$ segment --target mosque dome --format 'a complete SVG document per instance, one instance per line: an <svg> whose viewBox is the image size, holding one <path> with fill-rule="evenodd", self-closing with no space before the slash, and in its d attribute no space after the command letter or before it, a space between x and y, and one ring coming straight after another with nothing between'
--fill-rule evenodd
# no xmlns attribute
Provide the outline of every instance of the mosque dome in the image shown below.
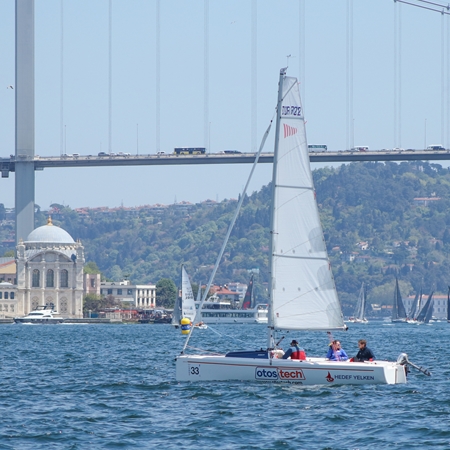
<svg viewBox="0 0 450 450"><path fill-rule="evenodd" d="M25 242L30 243L56 243L73 244L74 242L73 238L66 231L59 227L52 224L51 218L49 218L47 224L43 226L37 228L30 233L27 238Z"/></svg>

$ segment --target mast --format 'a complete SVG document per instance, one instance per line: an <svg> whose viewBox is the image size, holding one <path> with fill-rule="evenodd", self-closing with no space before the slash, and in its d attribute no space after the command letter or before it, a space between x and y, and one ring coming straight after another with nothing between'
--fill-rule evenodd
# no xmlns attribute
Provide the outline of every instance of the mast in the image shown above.
<svg viewBox="0 0 450 450"><path fill-rule="evenodd" d="M273 243L274 221L275 193L277 166L277 159L279 142L281 114L282 110L282 103L283 83L287 68L282 68L280 71L278 97L277 104L275 137L273 165L272 186L271 213L270 211L270 245L269 272L270 276L269 283L269 302L267 347L272 349L275 345L274 336L273 298L272 299L273 292Z"/></svg>
<svg viewBox="0 0 450 450"><path fill-rule="evenodd" d="M362 284L362 297L361 314L360 312L361 316L360 319L363 320L365 319L366 298L366 292L365 287L363 282Z"/></svg>
<svg viewBox="0 0 450 450"><path fill-rule="evenodd" d="M450 324L450 286L448 286L448 290L447 303L447 320Z"/></svg>

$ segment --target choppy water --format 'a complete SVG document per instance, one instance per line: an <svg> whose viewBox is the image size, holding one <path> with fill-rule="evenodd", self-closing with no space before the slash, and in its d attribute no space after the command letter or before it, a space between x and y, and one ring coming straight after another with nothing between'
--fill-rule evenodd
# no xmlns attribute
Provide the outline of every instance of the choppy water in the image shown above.
<svg viewBox="0 0 450 450"><path fill-rule="evenodd" d="M356 354L358 338L365 337L378 358L396 359L400 351L408 353L411 361L430 369L433 373L431 379L412 371L407 385L381 386L324 386L318 387L230 382L189 384L175 382L174 356L179 353L184 338L168 325L1 325L0 449L43 449L164 448L317 449L450 448L450 366L449 361L450 324L444 323L417 326L372 323L367 325L353 325L347 333L336 333L348 354ZM224 351L243 348L265 347L265 327L256 325L223 325L213 327L220 335L210 330L194 330L191 346ZM297 338L311 356L325 355L328 342L326 335L321 333L290 333L284 341L285 347L291 338Z"/></svg>

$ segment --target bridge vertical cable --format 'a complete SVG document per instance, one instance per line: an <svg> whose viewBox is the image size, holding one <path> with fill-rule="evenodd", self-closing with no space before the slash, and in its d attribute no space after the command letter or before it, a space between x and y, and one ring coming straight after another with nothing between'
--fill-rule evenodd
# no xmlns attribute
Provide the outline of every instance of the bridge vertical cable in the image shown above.
<svg viewBox="0 0 450 450"><path fill-rule="evenodd" d="M257 0L252 0L251 11L251 151L256 153L257 139Z"/></svg>
<svg viewBox="0 0 450 450"><path fill-rule="evenodd" d="M398 26L399 22L398 15L399 14L398 10L399 6L398 2L394 1L394 147L399 147L398 140L398 80L399 76L398 72L399 62L398 64L399 54L399 42L398 32L399 34Z"/></svg>
<svg viewBox="0 0 450 450"><path fill-rule="evenodd" d="M441 14L441 142L444 146L445 138L445 18L444 14Z"/></svg>
<svg viewBox="0 0 450 450"><path fill-rule="evenodd" d="M64 0L60 0L60 155L64 154L63 153L64 143Z"/></svg>
<svg viewBox="0 0 450 450"><path fill-rule="evenodd" d="M158 153L160 150L160 0L156 0L156 15L155 13L156 21L155 28L156 38L155 40L156 42L155 81L156 84L155 89L155 110L155 146Z"/></svg>
<svg viewBox="0 0 450 450"><path fill-rule="evenodd" d="M112 0L109 0L109 56L108 79L108 150L110 154L112 151Z"/></svg>
<svg viewBox="0 0 450 450"><path fill-rule="evenodd" d="M353 105L353 0L347 0L347 9L346 32L346 116L346 148L347 150L354 147L354 128Z"/></svg>
<svg viewBox="0 0 450 450"><path fill-rule="evenodd" d="M398 17L398 70L398 147L402 147L402 6L403 5L399 4Z"/></svg>
<svg viewBox="0 0 450 450"><path fill-rule="evenodd" d="M447 34L446 47L447 66L446 64L447 74L446 78L447 86L446 97L447 101L446 106L446 133L447 137L446 144L446 148L449 149L450 147L450 130L449 126L450 118L450 79L449 81L450 73L450 19L447 14L446 19Z"/></svg>
<svg viewBox="0 0 450 450"><path fill-rule="evenodd" d="M209 123L209 0L204 0L204 146L207 150L207 152L210 152L210 138L209 134L210 130Z"/></svg>

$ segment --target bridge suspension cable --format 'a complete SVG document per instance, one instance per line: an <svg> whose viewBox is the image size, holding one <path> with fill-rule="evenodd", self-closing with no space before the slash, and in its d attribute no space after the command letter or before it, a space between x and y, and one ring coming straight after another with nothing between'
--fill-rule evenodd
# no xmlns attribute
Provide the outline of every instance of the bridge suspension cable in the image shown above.
<svg viewBox="0 0 450 450"><path fill-rule="evenodd" d="M415 0L415 1L424 3L428 4L442 8L442 10L440 10L430 7L421 5L416 3L412 3L411 1L401 0L394 0L395 4L397 2L406 4L420 8L429 10L443 14L450 15L450 4L446 4L432 2L425 0Z"/></svg>

